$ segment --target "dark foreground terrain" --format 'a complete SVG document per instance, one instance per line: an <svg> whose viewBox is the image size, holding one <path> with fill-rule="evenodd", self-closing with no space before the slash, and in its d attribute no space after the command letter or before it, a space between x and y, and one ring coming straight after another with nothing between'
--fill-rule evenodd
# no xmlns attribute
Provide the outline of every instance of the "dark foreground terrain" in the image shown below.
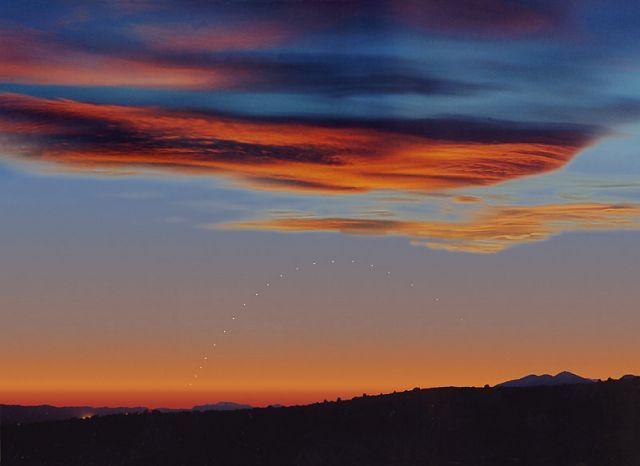
<svg viewBox="0 0 640 466"><path fill-rule="evenodd" d="M129 413L127 414L148 412L150 410L145 407L93 407L89 406L67 407L58 407L47 405L30 406L10 405L0 405L0 416L3 423L10 424L14 424L19 423L23 424L47 421L56 421L77 418L86 418L94 416L102 416ZM190 409L178 409L162 408L158 411L165 412L200 411L226 411L242 409L252 409L249 405L230 402L219 402L211 404L195 406Z"/></svg>
<svg viewBox="0 0 640 466"><path fill-rule="evenodd" d="M116 466L127 465L173 466L188 465L275 465L326 466L457 465L482 466L517 465L546 466L640 466L640 378L629 378L624 380L577 385L523 388L450 388L419 390L388 395L361 397L348 401L323 403L301 407L256 409L230 412L149 413L96 417L86 420L72 420L21 425L5 425L2 434L2 465Z"/></svg>

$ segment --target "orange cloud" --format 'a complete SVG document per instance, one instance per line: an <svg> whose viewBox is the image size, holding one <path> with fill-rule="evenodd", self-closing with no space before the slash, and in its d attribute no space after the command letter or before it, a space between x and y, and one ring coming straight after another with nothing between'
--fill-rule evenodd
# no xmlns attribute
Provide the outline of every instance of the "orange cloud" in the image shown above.
<svg viewBox="0 0 640 466"><path fill-rule="evenodd" d="M64 168L93 171L124 171L155 169L181 173L224 175L260 188L287 190L305 190L334 193L380 190L430 190L489 185L560 168L594 138L592 128L559 125L529 126L520 123L453 120L394 120L350 121L241 118L217 114L166 110L150 107L100 105L64 100L50 100L12 94L0 95L0 134L13 141L12 152L34 159L53 162Z"/></svg>
<svg viewBox="0 0 640 466"><path fill-rule="evenodd" d="M114 50L93 50L80 45L63 41L53 34L22 27L13 27L0 24L0 43L4 44L0 50L0 82L43 85L50 84L93 86L118 86L160 88L197 89L231 89L239 82L249 78L248 73L219 63L214 66L207 66L197 61L170 59L149 51L139 50L132 53ZM269 34L274 35L273 29L253 36L248 32L234 31L229 28L219 33L220 48L225 44L234 48L251 47L258 43L269 44ZM180 42L175 37L175 46L185 45L190 40L193 46L204 45L205 37L187 37ZM169 35L167 41L174 40Z"/></svg>
<svg viewBox="0 0 640 466"><path fill-rule="evenodd" d="M331 231L359 235L397 235L409 237L413 244L426 246L431 248L479 253L495 253L516 245L543 240L564 232L577 231L640 229L640 204L605 204L589 203L585 204L556 204L532 206L493 206L482 210L469 219L457 222L372 219L301 217L284 217L219 225L209 225L208 228L247 229L297 232L312 231Z"/></svg>

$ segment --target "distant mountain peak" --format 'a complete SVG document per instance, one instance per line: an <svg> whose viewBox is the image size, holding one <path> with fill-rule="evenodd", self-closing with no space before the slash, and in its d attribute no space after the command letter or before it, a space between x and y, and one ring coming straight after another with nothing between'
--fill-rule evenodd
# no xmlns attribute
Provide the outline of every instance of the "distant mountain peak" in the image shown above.
<svg viewBox="0 0 640 466"><path fill-rule="evenodd" d="M244 404L242 404L226 401L221 401L213 404L197 405L192 408L193 411L228 411L233 410L252 409L252 406Z"/></svg>
<svg viewBox="0 0 640 466"><path fill-rule="evenodd" d="M568 385L579 384L590 384L595 382L591 379L585 378L568 371L563 371L553 376L549 374L539 375L534 374L528 375L519 379L504 382L497 385L499 387L523 387L546 386Z"/></svg>

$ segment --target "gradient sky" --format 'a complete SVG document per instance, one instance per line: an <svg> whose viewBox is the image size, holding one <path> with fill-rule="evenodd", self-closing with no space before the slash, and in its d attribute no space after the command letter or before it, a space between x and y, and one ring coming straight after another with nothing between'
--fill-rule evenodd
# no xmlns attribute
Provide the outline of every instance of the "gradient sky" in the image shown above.
<svg viewBox="0 0 640 466"><path fill-rule="evenodd" d="M640 73L640 7L632 2L495 0L253 1L226 2L157 0L8 1L0 7L0 403L185 406L225 400L256 404L295 403L428 386L491 384L528 374L569 370L594 378L639 373L640 298Z"/></svg>

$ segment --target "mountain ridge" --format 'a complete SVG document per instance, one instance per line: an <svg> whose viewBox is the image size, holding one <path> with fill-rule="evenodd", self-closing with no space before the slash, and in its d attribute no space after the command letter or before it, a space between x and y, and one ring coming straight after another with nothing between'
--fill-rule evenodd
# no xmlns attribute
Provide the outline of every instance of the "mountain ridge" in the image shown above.
<svg viewBox="0 0 640 466"><path fill-rule="evenodd" d="M6 426L3 430L3 466L161 466L214 464L244 466L317 466L321 465L364 466L448 465L471 466L511 466L515 464L555 466L582 465L613 466L636 466L640 464L640 377L586 384L530 387L519 389L464 387L419 388L385 395L364 395L348 400L327 401L301 406L213 412L187 411L172 413L153 411L130 415L96 416L88 419Z"/></svg>
<svg viewBox="0 0 640 466"><path fill-rule="evenodd" d="M563 371L555 375L545 374L541 375L531 374L518 379L506 381L496 385L496 387L517 388L526 387L549 386L584 384L591 384L597 381L583 377L568 371Z"/></svg>
<svg viewBox="0 0 640 466"><path fill-rule="evenodd" d="M198 405L188 408L150 408L142 406L132 407L55 406L46 404L38 405L18 405L0 404L3 423L32 423L46 421L58 421L76 418L84 419L94 416L104 416L118 414L136 414L148 412L174 413L183 412L230 411L255 409L251 405L227 401L221 401L213 403ZM552 386L597 383L592 379L585 378L568 371L563 371L554 376L547 374L539 375L531 374L521 378L507 381L494 385L498 388L514 388ZM618 380L627 380L634 379L638 376L627 374ZM275 409L284 405L272 405Z"/></svg>

